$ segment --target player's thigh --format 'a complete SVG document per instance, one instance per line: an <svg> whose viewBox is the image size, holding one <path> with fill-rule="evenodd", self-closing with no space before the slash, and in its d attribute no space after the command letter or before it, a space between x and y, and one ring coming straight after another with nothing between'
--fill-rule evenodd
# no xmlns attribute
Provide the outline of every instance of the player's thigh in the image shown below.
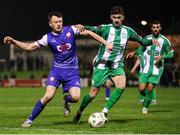
<svg viewBox="0 0 180 135"><path fill-rule="evenodd" d="M41 100L43 104L45 104L51 100L54 96L56 92L56 87L48 85L46 89L46 91L44 95Z"/></svg>
<svg viewBox="0 0 180 135"><path fill-rule="evenodd" d="M111 87L109 86L113 85L114 82L111 82L114 80L110 79L107 79L106 82L106 87Z"/></svg>
<svg viewBox="0 0 180 135"><path fill-rule="evenodd" d="M108 77L110 73L110 69L99 69L95 68L93 72L92 79L92 86L96 88L98 88L104 84Z"/></svg>
<svg viewBox="0 0 180 135"><path fill-rule="evenodd" d="M112 79L115 85L115 87L119 88L124 89L126 85L126 78L125 73L123 68L118 68L114 69L111 69L111 74L110 74L112 77Z"/></svg>
<svg viewBox="0 0 180 135"><path fill-rule="evenodd" d="M116 88L119 88L124 89L126 85L126 76L122 75L120 76L116 76L112 77L113 80Z"/></svg>

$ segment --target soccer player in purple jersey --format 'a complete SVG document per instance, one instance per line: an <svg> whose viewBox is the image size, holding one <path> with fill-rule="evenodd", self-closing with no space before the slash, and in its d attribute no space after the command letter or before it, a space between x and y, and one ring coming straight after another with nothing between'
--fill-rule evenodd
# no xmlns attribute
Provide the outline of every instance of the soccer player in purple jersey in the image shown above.
<svg viewBox="0 0 180 135"><path fill-rule="evenodd" d="M34 107L31 114L28 118L22 125L22 127L30 127L32 123L35 119L42 111L47 104L51 101L54 96L56 92L56 89L62 84L63 93L68 93L70 94L65 97L65 105L66 113L69 113L70 111L68 106L69 102L73 103L78 101L80 97L80 81L78 65L77 50L77 48L75 42L75 35L79 34L84 35L89 35L106 45L107 45L107 50L112 49L112 45L107 42L99 36L96 34L90 31L86 30L80 30L75 26L74 25L70 26L63 26L63 18L62 13L55 11L48 14L49 24L49 25L52 29L52 32L48 33L45 35L39 40L35 42L31 43L22 42L14 39L10 36L6 36L4 39L4 43L7 44L11 44L21 48L25 50L34 50L43 46L49 46L54 57L53 65L50 71L47 82L47 86L46 91L43 97L39 100L37 102Z"/></svg>

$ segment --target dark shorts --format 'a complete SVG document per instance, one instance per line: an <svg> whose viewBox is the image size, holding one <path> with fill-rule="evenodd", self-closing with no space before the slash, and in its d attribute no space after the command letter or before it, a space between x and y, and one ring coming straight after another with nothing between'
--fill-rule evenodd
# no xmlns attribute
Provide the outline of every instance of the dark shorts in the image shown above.
<svg viewBox="0 0 180 135"><path fill-rule="evenodd" d="M80 84L79 69L70 68L64 69L62 68L52 67L49 74L47 81L47 85L53 86L57 88L62 84L63 93L68 92L69 92L69 89L73 87L79 87L80 89Z"/></svg>

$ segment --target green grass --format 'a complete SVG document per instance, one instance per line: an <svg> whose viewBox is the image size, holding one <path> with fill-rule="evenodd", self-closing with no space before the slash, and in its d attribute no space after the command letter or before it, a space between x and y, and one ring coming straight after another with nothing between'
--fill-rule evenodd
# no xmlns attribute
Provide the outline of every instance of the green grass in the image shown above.
<svg viewBox="0 0 180 135"><path fill-rule="evenodd" d="M80 124L72 124L72 120L75 114L76 110L80 104L80 102L71 106L72 111L69 117L64 117L63 114L62 93L60 89L57 91L56 95L52 101L47 105L45 109L37 119L33 123L32 127L28 128L21 128L21 125L31 112L34 105L39 98L44 94L45 90L42 88L0 88L0 133L3 134L83 134L87 133L92 134L125 134L123 133L132 134L142 134L140 133L149 134L155 133L160 134L169 134L180 133L180 88L157 88L157 105L150 106L148 115L142 115L141 112L142 106L138 104L138 99L139 95L136 88L127 88L120 100L110 111L107 117L109 121L105 125L104 127L98 128L91 128L87 122L88 118L91 113L101 111L105 102L104 92L103 88L96 98L87 108L84 112ZM82 89L81 101L83 96L88 93L88 89Z"/></svg>

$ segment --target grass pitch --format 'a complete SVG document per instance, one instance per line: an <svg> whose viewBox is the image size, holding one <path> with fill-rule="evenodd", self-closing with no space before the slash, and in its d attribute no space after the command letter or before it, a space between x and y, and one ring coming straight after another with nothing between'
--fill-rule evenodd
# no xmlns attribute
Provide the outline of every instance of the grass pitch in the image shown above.
<svg viewBox="0 0 180 135"><path fill-rule="evenodd" d="M30 128L21 128L21 124L26 120L28 116L31 112L36 102L44 93L46 89L40 88L0 88L0 134L125 134L164 134L180 134L180 88L157 88L157 105L150 106L148 115L141 115L142 106L138 104L139 102L139 96L137 88L126 88L126 89L118 103L112 108L108 114L108 122L103 127L99 128L91 128L87 123L89 115L94 112L98 112L101 111L105 103L105 93L103 87L99 94L87 108L84 112L79 124L72 124L72 120L81 101L83 96L88 93L89 89L87 88L82 89L81 97L80 101L76 104L71 104L71 112L70 116L66 117L63 116L63 104L62 100L63 98L62 94L61 89L58 89L56 95L52 101L48 104L44 110L34 122Z"/></svg>

